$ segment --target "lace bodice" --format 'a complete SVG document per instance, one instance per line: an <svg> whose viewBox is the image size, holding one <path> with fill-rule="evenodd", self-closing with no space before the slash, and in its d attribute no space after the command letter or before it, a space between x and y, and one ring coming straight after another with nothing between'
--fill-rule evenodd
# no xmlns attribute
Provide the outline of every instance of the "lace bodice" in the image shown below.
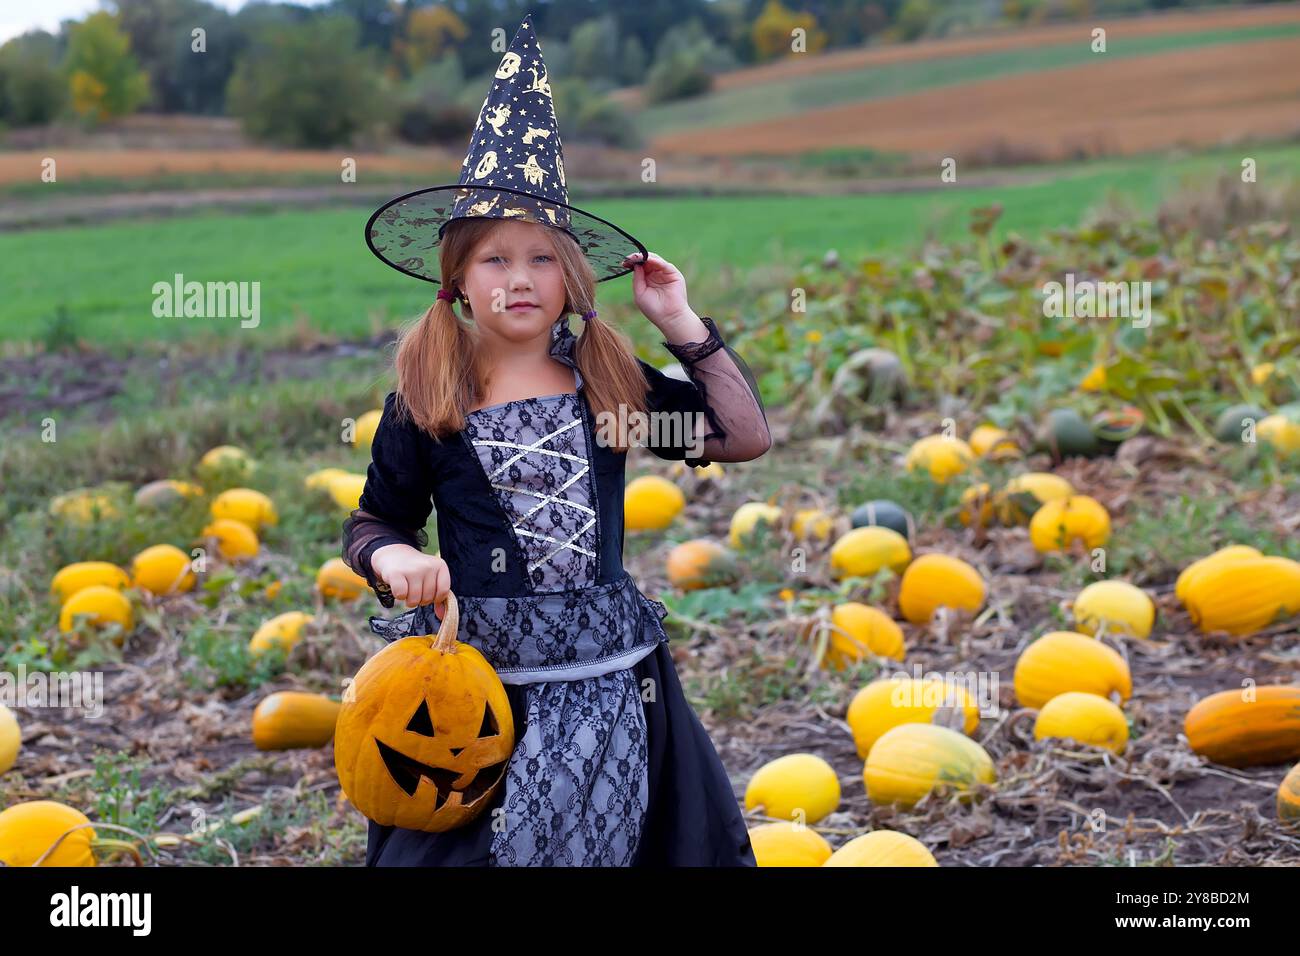
<svg viewBox="0 0 1300 956"><path fill-rule="evenodd" d="M534 591L558 591L585 587L596 579L596 518L590 460L578 397L574 392L511 401L468 413L465 430L527 561L527 573Z"/></svg>

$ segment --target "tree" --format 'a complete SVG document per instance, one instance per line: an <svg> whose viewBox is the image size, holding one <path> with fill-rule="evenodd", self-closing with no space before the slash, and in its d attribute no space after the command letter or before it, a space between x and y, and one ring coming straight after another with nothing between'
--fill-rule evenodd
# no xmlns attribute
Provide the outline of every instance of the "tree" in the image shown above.
<svg viewBox="0 0 1300 956"><path fill-rule="evenodd" d="M272 27L255 40L236 67L226 95L231 113L241 119L245 130L252 138L291 146L321 148L348 143L361 132L384 121L390 109L374 52L358 48L356 23L344 16L321 16L301 24Z"/></svg>
<svg viewBox="0 0 1300 956"><path fill-rule="evenodd" d="M752 30L754 48L760 60L776 59L791 53L795 29L803 29L806 35L805 48L807 52L817 52L826 46L827 38L824 32L818 28L817 19L810 13L792 11L782 5L779 0L769 0L760 15L755 21Z"/></svg>
<svg viewBox="0 0 1300 956"><path fill-rule="evenodd" d="M247 42L229 12L203 0L113 0L123 30L129 37L131 49L149 75L153 95L152 108L165 112L220 114L224 112L225 91L237 57ZM195 49L195 29L202 29L202 50Z"/></svg>
<svg viewBox="0 0 1300 956"><path fill-rule="evenodd" d="M570 41L571 59L570 67L572 75L592 79L619 79L618 50L618 26L612 15L606 16L585 21L572 32Z"/></svg>
<svg viewBox="0 0 1300 956"><path fill-rule="evenodd" d="M57 39L45 31L34 31L12 39L0 47L0 123L15 126L47 124L55 118L66 104L68 90L67 83L57 64L61 58Z"/></svg>
<svg viewBox="0 0 1300 956"><path fill-rule="evenodd" d="M418 9L412 12L406 22L404 32L393 41L393 54L402 75L411 76L452 49L468 36L469 30L465 23L450 9L439 6Z"/></svg>
<svg viewBox="0 0 1300 956"><path fill-rule="evenodd" d="M70 29L67 57L64 66L75 112L93 121L132 113L149 95L148 76L140 68L130 49L128 36L120 29L117 17L107 12L102 11L89 15L84 22L73 24Z"/></svg>

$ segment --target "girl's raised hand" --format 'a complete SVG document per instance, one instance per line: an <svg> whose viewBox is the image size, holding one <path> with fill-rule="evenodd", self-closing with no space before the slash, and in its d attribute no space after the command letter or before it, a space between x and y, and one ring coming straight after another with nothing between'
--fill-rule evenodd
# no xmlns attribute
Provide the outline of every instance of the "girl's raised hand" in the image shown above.
<svg viewBox="0 0 1300 956"><path fill-rule="evenodd" d="M644 262L639 255L628 256L622 264L633 267L633 283L634 299L638 308L659 328L671 323L674 318L690 312L685 279L675 266L652 251Z"/></svg>
<svg viewBox="0 0 1300 956"><path fill-rule="evenodd" d="M375 574L389 586L395 600L405 601L407 608L434 603L436 613L439 607L445 608L445 602L451 586L449 566L440 556L427 554L405 544L391 544L379 548L371 555L371 567Z"/></svg>

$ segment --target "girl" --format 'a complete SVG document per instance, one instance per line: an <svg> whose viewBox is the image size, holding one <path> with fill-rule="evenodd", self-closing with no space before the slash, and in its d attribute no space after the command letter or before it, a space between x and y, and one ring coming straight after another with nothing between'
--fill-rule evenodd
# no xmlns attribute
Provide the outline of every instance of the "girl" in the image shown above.
<svg viewBox="0 0 1300 956"><path fill-rule="evenodd" d="M481 650L505 686L515 722L516 743L488 808L468 825L438 834L370 823L367 865L756 865L745 825L722 762L680 687L661 622L667 609L642 595L622 565L625 458L632 439L649 415L649 447L658 457L694 465L761 457L772 441L754 378L711 321L690 309L681 272L608 221L569 205L560 138L541 49L526 18L502 60L482 108L458 184L432 187L391 200L367 222L367 243L378 258L405 274L442 284L433 306L399 338L396 356L397 390L387 395L360 504L344 524L343 558L386 602L401 599L412 609L394 619L370 617L371 629L388 639L437 632L448 592L455 591L461 620L456 638ZM596 318L595 283L633 272L635 303L664 336L664 346L682 364L683 378L671 378L633 355L626 337ZM435 733L438 717L421 707L412 714L411 732ZM440 554L426 555L424 525L435 507ZM419 785L418 767L392 770L396 784L412 794ZM584 320L580 337L568 327L571 312Z"/></svg>
<svg viewBox="0 0 1300 956"><path fill-rule="evenodd" d="M756 459L771 445L765 414L744 362L723 344L711 319L699 319L689 307L682 274L656 254L634 265L634 299L697 384L673 379L633 356L624 338L590 311L595 277L576 245L547 226L507 220L450 222L440 251L446 289L461 289L459 300L475 326L460 323L446 294L400 339L396 359L398 389L387 397L359 507L345 523L344 558L355 571L415 609L408 619L371 621L387 637L436 632L448 590L454 589L460 603L462 639L481 647L507 683L518 740L496 799L472 824L439 835L370 823L367 865L755 865L746 829L724 767L680 687L661 623L663 608L634 589L621 565L625 450L604 444L592 424L601 411L644 410L679 414L691 425L685 442L649 446L661 458L698 464ZM492 641L525 641L534 633L570 648L595 630L592 643L611 652L555 680L544 664L520 669L509 648L477 643L474 622L482 617ZM599 618L585 630L565 611L521 600L500 620L505 597L558 595ZM422 553L431 496L436 509L441 556ZM587 317L581 337L574 336L565 317L579 309Z"/></svg>

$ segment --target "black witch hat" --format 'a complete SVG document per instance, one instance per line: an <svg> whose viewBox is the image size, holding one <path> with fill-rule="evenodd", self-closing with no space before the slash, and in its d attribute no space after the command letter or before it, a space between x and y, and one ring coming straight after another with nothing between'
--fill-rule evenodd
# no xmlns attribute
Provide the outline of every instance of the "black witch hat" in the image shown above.
<svg viewBox="0 0 1300 956"><path fill-rule="evenodd" d="M549 225L568 234L586 254L599 282L629 273L625 258L636 253L648 257L644 245L614 224L569 204L562 148L552 100L549 77L529 16L524 19L500 63L490 90L482 103L458 183L421 189L389 201L372 215L366 225L366 244L382 261L408 275L436 283L441 281L437 253L447 222L468 218L512 218Z"/></svg>

